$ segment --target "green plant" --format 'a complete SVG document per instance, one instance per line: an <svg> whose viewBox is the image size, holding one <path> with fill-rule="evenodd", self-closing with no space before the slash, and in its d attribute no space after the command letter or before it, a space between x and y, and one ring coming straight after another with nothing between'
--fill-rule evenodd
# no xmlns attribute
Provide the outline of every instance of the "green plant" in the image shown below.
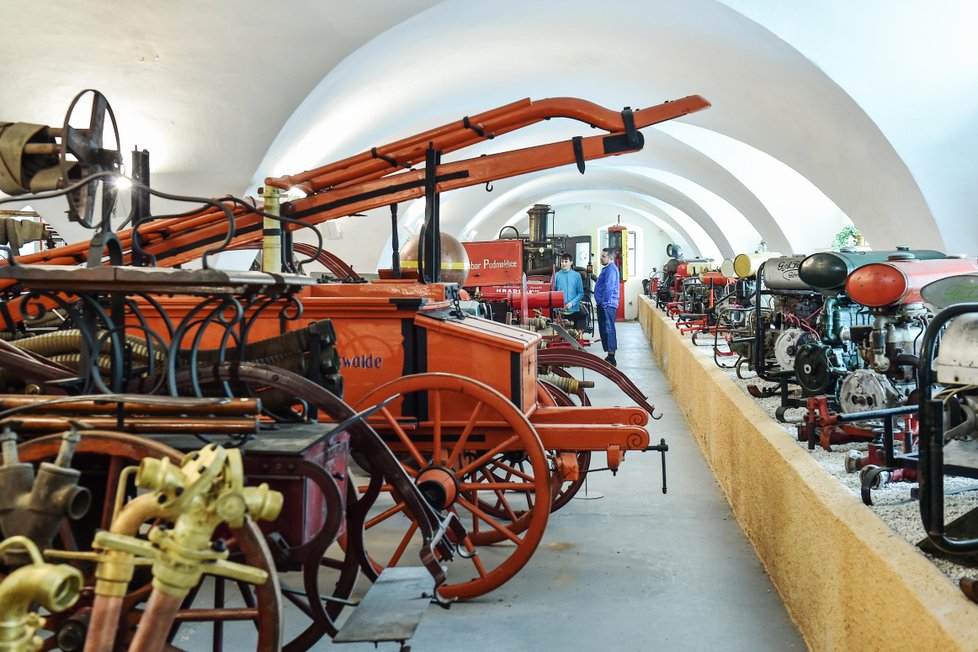
<svg viewBox="0 0 978 652"><path fill-rule="evenodd" d="M834 237L831 247L834 250L840 250L841 248L855 245L859 231L854 225L847 225L840 230Z"/></svg>

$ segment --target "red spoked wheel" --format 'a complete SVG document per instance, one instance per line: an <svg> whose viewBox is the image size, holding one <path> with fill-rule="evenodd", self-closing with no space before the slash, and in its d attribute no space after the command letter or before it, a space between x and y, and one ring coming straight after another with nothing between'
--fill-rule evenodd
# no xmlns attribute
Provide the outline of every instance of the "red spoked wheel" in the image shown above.
<svg viewBox="0 0 978 652"><path fill-rule="evenodd" d="M521 411L499 392L480 382L451 374L431 374L408 375L377 388L361 399L356 409L363 409L400 395L371 418L371 423L402 461L402 465L428 501L437 509L454 512L467 531L464 537L453 541L460 552L449 564L447 581L439 590L441 597L466 599L482 595L505 583L527 563L542 538L550 510L551 491L549 463L537 433ZM416 523L407 516L399 497L384 486L364 523L366 546L374 569L411 563L420 544ZM505 463L506 458L520 459L530 471L525 472ZM486 497L499 507L503 517L486 512ZM509 474L505 479L499 472L504 467Z"/></svg>

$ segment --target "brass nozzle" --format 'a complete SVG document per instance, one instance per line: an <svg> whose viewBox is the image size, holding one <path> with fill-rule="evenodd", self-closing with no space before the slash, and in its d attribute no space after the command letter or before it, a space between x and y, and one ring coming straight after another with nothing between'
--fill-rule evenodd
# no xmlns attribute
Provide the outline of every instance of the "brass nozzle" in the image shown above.
<svg viewBox="0 0 978 652"><path fill-rule="evenodd" d="M0 552L14 546L25 548L33 561L30 565L19 568L8 575L0 584L0 652L17 652L38 650L41 646L41 640L33 635L45 621L36 614L27 610L35 602L51 612L60 612L70 607L77 601L83 582L82 574L79 570L65 564L53 565L44 562L35 544L28 538L21 536L13 536L0 543Z"/></svg>
<svg viewBox="0 0 978 652"><path fill-rule="evenodd" d="M141 488L157 491L175 490L184 486L185 480L180 468L174 466L168 458L161 459L146 457L140 463L136 478L136 485Z"/></svg>
<svg viewBox="0 0 978 652"><path fill-rule="evenodd" d="M257 521L261 520L270 521L275 520L281 512L285 498L281 492L270 489L268 483L263 483L257 487L245 487L243 491L249 515L252 519Z"/></svg>

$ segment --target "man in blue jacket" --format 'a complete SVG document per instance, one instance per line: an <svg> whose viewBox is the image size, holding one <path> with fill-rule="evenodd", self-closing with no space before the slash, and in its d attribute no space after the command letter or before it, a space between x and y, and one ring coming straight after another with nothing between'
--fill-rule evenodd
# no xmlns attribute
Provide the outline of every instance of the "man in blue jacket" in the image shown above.
<svg viewBox="0 0 978 652"><path fill-rule="evenodd" d="M603 349L607 354L605 360L613 366L617 366L615 355L617 347L615 321L619 302L620 286L620 273L614 262L612 248L603 248L600 255L600 261L603 267L598 277L594 290L599 333Z"/></svg>
<svg viewBox="0 0 978 652"><path fill-rule="evenodd" d="M582 329L581 324L587 320L581 310L580 303L584 296L583 280L580 273L572 268L572 258L570 254L565 253L560 256L560 265L561 269L556 272L554 279L554 290L564 292L564 315L573 322L575 328Z"/></svg>

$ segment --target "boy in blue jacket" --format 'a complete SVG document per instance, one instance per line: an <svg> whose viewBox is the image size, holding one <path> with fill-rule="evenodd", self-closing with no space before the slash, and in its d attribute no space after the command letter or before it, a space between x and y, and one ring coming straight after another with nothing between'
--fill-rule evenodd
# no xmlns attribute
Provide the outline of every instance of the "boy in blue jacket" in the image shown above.
<svg viewBox="0 0 978 652"><path fill-rule="evenodd" d="M615 355L617 347L615 324L616 315L619 302L620 286L620 273L613 259L613 250L609 248L603 248L600 255L600 261L603 266L596 283L594 291L599 332L603 350L607 353L605 360L613 366L617 366Z"/></svg>
<svg viewBox="0 0 978 652"><path fill-rule="evenodd" d="M560 265L561 269L556 272L554 279L554 290L564 292L564 303L563 307L565 314L573 323L575 328L582 329L581 324L586 321L581 309L580 302L584 296L583 280L580 273L572 268L572 258L569 254L565 253L560 256Z"/></svg>

